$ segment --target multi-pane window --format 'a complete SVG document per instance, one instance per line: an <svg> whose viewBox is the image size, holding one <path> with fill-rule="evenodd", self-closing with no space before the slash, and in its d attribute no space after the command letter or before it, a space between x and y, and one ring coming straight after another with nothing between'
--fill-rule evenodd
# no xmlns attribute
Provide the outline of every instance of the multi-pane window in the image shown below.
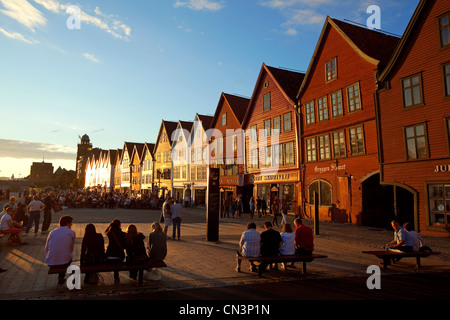
<svg viewBox="0 0 450 320"><path fill-rule="evenodd" d="M422 101L421 74L417 74L407 78L403 79L402 78L403 101L404 107L410 107L412 106L421 105L423 101Z"/></svg>
<svg viewBox="0 0 450 320"><path fill-rule="evenodd" d="M342 103L342 97L340 89L339 91L338 91L331 93L330 98L331 96L331 103L332 117L335 117L340 116L343 114Z"/></svg>
<svg viewBox="0 0 450 320"><path fill-rule="evenodd" d="M305 116L306 114L305 120L307 125L315 123L315 112L314 103L315 102L311 101L307 103L305 103Z"/></svg>
<svg viewBox="0 0 450 320"><path fill-rule="evenodd" d="M227 122L227 114L225 113L223 114L222 115L222 126L226 126Z"/></svg>
<svg viewBox="0 0 450 320"><path fill-rule="evenodd" d="M271 146L267 146L266 148L265 146L265 166L272 166L272 148Z"/></svg>
<svg viewBox="0 0 450 320"><path fill-rule="evenodd" d="M365 153L364 140L363 126L358 126L358 127L350 128L349 131L349 135L350 149L351 155L355 155Z"/></svg>
<svg viewBox="0 0 450 320"><path fill-rule="evenodd" d="M295 163L294 158L294 146L293 142L289 142L284 144L284 160L285 165L293 164Z"/></svg>
<svg viewBox="0 0 450 320"><path fill-rule="evenodd" d="M280 116L273 118L273 128L274 134L279 134L281 131Z"/></svg>
<svg viewBox="0 0 450 320"><path fill-rule="evenodd" d="M288 113L283 114L283 132L290 131L292 129L291 122L291 114L290 112Z"/></svg>
<svg viewBox="0 0 450 320"><path fill-rule="evenodd" d="M348 107L350 112L356 111L361 109L360 95L359 82L348 87L347 88L347 101Z"/></svg>
<svg viewBox="0 0 450 320"><path fill-rule="evenodd" d="M264 135L266 136L270 136L271 134L271 120L269 119L264 121Z"/></svg>
<svg viewBox="0 0 450 320"><path fill-rule="evenodd" d="M326 81L329 81L334 79L337 77L336 58L334 58L326 63Z"/></svg>
<svg viewBox="0 0 450 320"><path fill-rule="evenodd" d="M449 151L450 149L450 118L446 118L445 120L446 124L447 134L447 140L449 147Z"/></svg>
<svg viewBox="0 0 450 320"><path fill-rule="evenodd" d="M267 111L271 109L271 105L270 92L268 93L263 95L263 111Z"/></svg>
<svg viewBox="0 0 450 320"><path fill-rule="evenodd" d="M282 145L276 144L278 145L273 145L273 164L274 166L278 166L283 164L283 160Z"/></svg>
<svg viewBox="0 0 450 320"><path fill-rule="evenodd" d="M447 227L450 223L450 184L437 183L439 184L428 184L429 211L430 223L432 225Z"/></svg>
<svg viewBox="0 0 450 320"><path fill-rule="evenodd" d="M306 146L307 160L308 162L315 161L317 160L316 151L316 141L315 137L311 138L306 139Z"/></svg>
<svg viewBox="0 0 450 320"><path fill-rule="evenodd" d="M253 168L257 168L258 166L258 149L252 149L251 152L250 167Z"/></svg>
<svg viewBox="0 0 450 320"><path fill-rule="evenodd" d="M444 65L444 74L445 90L445 94L447 97L450 96L450 62Z"/></svg>
<svg viewBox="0 0 450 320"><path fill-rule="evenodd" d="M425 124L420 124L405 127L405 134L407 153L407 159L419 159L428 158L428 149L427 144L426 129Z"/></svg>
<svg viewBox="0 0 450 320"><path fill-rule="evenodd" d="M328 120L328 111L327 102L327 98L326 96L317 100L318 112L318 118L319 122L321 121Z"/></svg>
<svg viewBox="0 0 450 320"><path fill-rule="evenodd" d="M251 127L250 132L250 141L257 141L257 125L255 125Z"/></svg>
<svg viewBox="0 0 450 320"><path fill-rule="evenodd" d="M450 44L450 22L449 24L450 17L450 13L446 13L446 14L440 17L439 20L440 36L441 48Z"/></svg>
<svg viewBox="0 0 450 320"><path fill-rule="evenodd" d="M330 146L329 135L327 134L318 137L319 157L320 160L329 159L331 158L330 153Z"/></svg>
<svg viewBox="0 0 450 320"><path fill-rule="evenodd" d="M333 146L334 156L335 158L344 157L346 156L346 147L345 132L344 130L332 133L333 141Z"/></svg>

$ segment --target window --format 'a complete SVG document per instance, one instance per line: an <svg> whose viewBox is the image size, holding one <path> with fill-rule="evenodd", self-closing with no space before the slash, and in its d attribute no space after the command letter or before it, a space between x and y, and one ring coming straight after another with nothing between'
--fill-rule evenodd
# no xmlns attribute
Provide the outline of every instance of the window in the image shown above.
<svg viewBox="0 0 450 320"><path fill-rule="evenodd" d="M327 102L327 98L326 96L317 100L318 112L318 119L319 123L321 121L328 120L328 113Z"/></svg>
<svg viewBox="0 0 450 320"><path fill-rule="evenodd" d="M316 141L315 137L311 138L306 139L306 146L307 160L308 162L315 161L317 160L316 151Z"/></svg>
<svg viewBox="0 0 450 320"><path fill-rule="evenodd" d="M226 126L227 122L227 114L225 113L223 114L222 115L222 126Z"/></svg>
<svg viewBox="0 0 450 320"><path fill-rule="evenodd" d="M253 168L258 168L258 149L252 149L251 152L250 167Z"/></svg>
<svg viewBox="0 0 450 320"><path fill-rule="evenodd" d="M445 92L445 96L449 97L450 95L450 62L443 66L444 68L444 82Z"/></svg>
<svg viewBox="0 0 450 320"><path fill-rule="evenodd" d="M336 58L334 58L326 63L326 80L327 82L332 80L336 78L337 77L336 62Z"/></svg>
<svg viewBox="0 0 450 320"><path fill-rule="evenodd" d="M223 137L219 138L217 140L217 153L219 154L223 154Z"/></svg>
<svg viewBox="0 0 450 320"><path fill-rule="evenodd" d="M333 139L333 145L334 157L336 158L345 157L346 155L346 145L345 134L344 130L336 132L332 133Z"/></svg>
<svg viewBox="0 0 450 320"><path fill-rule="evenodd" d="M438 183L440 184L428 184L429 211L430 223L432 225L447 227L450 223L450 184Z"/></svg>
<svg viewBox="0 0 450 320"><path fill-rule="evenodd" d="M449 148L449 152L450 150L450 118L446 118L445 120L446 124L447 134L447 140Z"/></svg>
<svg viewBox="0 0 450 320"><path fill-rule="evenodd" d="M403 101L404 107L409 107L423 104L422 103L422 95L421 90L422 92L421 78L420 74L417 74L402 80L403 97Z"/></svg>
<svg viewBox="0 0 450 320"><path fill-rule="evenodd" d="M360 96L359 84L357 83L347 87L347 100L349 111L350 112L356 111L361 109Z"/></svg>
<svg viewBox="0 0 450 320"><path fill-rule="evenodd" d="M250 141L257 141L257 125L255 125L251 127L250 132Z"/></svg>
<svg viewBox="0 0 450 320"><path fill-rule="evenodd" d="M449 19L450 13L446 13L446 14L440 17L439 19L440 37L441 47L444 47L450 44L450 28Z"/></svg>
<svg viewBox="0 0 450 320"><path fill-rule="evenodd" d="M291 113L289 112L290 113L283 114L283 132L290 131L292 129L291 122Z"/></svg>
<svg viewBox="0 0 450 320"><path fill-rule="evenodd" d="M309 198L309 204L311 205L315 205L315 198L314 194L317 193L318 195L318 202L319 206L331 206L332 202L332 188L331 184L324 180L319 179L314 181L310 184L308 188Z"/></svg>
<svg viewBox="0 0 450 320"><path fill-rule="evenodd" d="M271 146L267 146L266 148L265 146L265 166L272 166L272 148Z"/></svg>
<svg viewBox="0 0 450 320"><path fill-rule="evenodd" d="M294 158L294 147L293 142L289 142L284 144L284 155L285 163L286 165L293 164L295 163Z"/></svg>
<svg viewBox="0 0 450 320"><path fill-rule="evenodd" d="M331 158L330 153L330 146L329 135L327 134L318 137L319 151L319 159L322 160L329 159Z"/></svg>
<svg viewBox="0 0 450 320"><path fill-rule="evenodd" d="M337 117L342 115L343 114L342 103L341 91L340 90L333 93L332 92L330 96L331 98L331 103L332 117Z"/></svg>
<svg viewBox="0 0 450 320"><path fill-rule="evenodd" d="M428 158L428 152L426 134L426 129L425 124L420 124L405 127L405 134L407 153L407 159L419 159Z"/></svg>
<svg viewBox="0 0 450 320"><path fill-rule="evenodd" d="M270 136L271 134L271 120L269 119L264 121L264 135L266 136Z"/></svg>
<svg viewBox="0 0 450 320"><path fill-rule="evenodd" d="M280 116L273 118L273 126L274 134L279 134L281 131L280 120Z"/></svg>
<svg viewBox="0 0 450 320"><path fill-rule="evenodd" d="M364 143L364 137L362 125L357 127L351 128L349 130L349 135L350 147L351 155L355 155L362 154L365 152Z"/></svg>
<svg viewBox="0 0 450 320"><path fill-rule="evenodd" d="M283 164L283 159L282 146L278 144L277 145L273 145L273 164L274 166L278 166Z"/></svg>
<svg viewBox="0 0 450 320"><path fill-rule="evenodd" d="M267 111L271 109L271 105L270 92L268 93L263 95L263 111Z"/></svg>
<svg viewBox="0 0 450 320"><path fill-rule="evenodd" d="M315 114L314 103L313 101L309 101L311 102L305 103L305 112L306 116L305 120L307 125L315 123Z"/></svg>
<svg viewBox="0 0 450 320"><path fill-rule="evenodd" d="M232 148L233 152L236 152L237 150L238 141L237 140L237 135L234 135L230 138L232 138Z"/></svg>

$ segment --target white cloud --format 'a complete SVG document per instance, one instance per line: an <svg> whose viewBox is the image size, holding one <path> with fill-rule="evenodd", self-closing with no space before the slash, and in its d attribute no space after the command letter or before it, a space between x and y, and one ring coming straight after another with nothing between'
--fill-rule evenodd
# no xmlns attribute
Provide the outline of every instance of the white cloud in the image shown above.
<svg viewBox="0 0 450 320"><path fill-rule="evenodd" d="M83 53L83 56L87 59L91 61L96 63L100 63L101 61L94 56L93 54L87 53Z"/></svg>
<svg viewBox="0 0 450 320"><path fill-rule="evenodd" d="M296 10L291 10L290 15L290 17L285 24L286 25L299 25L316 24L320 24L324 23L325 19L325 16L319 13L312 10L304 10L298 9Z"/></svg>
<svg viewBox="0 0 450 320"><path fill-rule="evenodd" d="M34 32L36 27L42 27L46 25L47 21L41 12L31 5L28 1L24 0L0 0L1 3L5 9L0 10L0 12L9 17L15 20Z"/></svg>
<svg viewBox="0 0 450 320"><path fill-rule="evenodd" d="M285 33L288 35L293 36L297 35L297 30L293 28L288 28L290 29L287 29Z"/></svg>
<svg viewBox="0 0 450 320"><path fill-rule="evenodd" d="M225 6L220 2L219 2L208 0L193 0L183 1L177 0L174 5L175 8L180 7L186 7L196 11L201 10L217 11L223 8Z"/></svg>
<svg viewBox="0 0 450 320"><path fill-rule="evenodd" d="M17 32L13 32L11 33L0 27L0 33L4 34L7 37L12 39L16 39L27 43L30 44L34 43L33 42L27 39L21 34Z"/></svg>
<svg viewBox="0 0 450 320"><path fill-rule="evenodd" d="M4 139L0 139L0 158L8 157L15 158L41 158L44 154L46 158L59 159L74 159L76 152L76 147L44 143L36 142L14 140Z"/></svg>

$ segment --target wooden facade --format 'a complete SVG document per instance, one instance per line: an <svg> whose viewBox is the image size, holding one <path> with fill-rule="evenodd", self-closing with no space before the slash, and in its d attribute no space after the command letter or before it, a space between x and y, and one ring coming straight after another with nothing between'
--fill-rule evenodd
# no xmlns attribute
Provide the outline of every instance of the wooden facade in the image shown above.
<svg viewBox="0 0 450 320"><path fill-rule="evenodd" d="M144 143L144 149L142 162L141 179L141 192L144 194L149 195L153 194L154 186L154 156L153 154L154 144L150 143Z"/></svg>
<svg viewBox="0 0 450 320"><path fill-rule="evenodd" d="M135 195L140 194L141 192L141 169L142 171L141 165L143 157L144 148L145 144L143 143L135 143L133 147L133 151L132 153L130 165L131 179L131 193Z"/></svg>
<svg viewBox="0 0 450 320"><path fill-rule="evenodd" d="M248 107L250 99L243 97L226 93L222 93L219 100L211 125L214 130L212 140L210 146L211 161L209 163L211 166L220 168L220 186L222 199L230 196L234 199L238 196L248 198L248 194L244 190L244 167L245 163L244 134L242 128L242 122Z"/></svg>
<svg viewBox="0 0 450 320"><path fill-rule="evenodd" d="M450 41L449 36L450 2L443 0L421 0L397 48L383 73L379 77L380 87L377 93L378 125L379 138L381 142L380 150L382 183L403 191L410 196L398 199L408 208L413 216L412 222L417 230L424 234L444 235L449 236L450 226L450 75ZM405 216L398 212L398 219L400 223L406 222Z"/></svg>
<svg viewBox="0 0 450 320"><path fill-rule="evenodd" d="M399 39L382 33L363 28L328 17L325 22L311 62L297 96L302 118L301 150L302 164L305 216L314 217L315 204L314 193L318 193L319 219L360 224L365 224L365 216L374 214L369 204L363 203L364 181L371 176L376 176L379 172L378 149L375 118L374 95L376 88L376 76L387 62Z"/></svg>
<svg viewBox="0 0 450 320"><path fill-rule="evenodd" d="M172 151L173 173L173 192L172 194L175 200L182 202L186 196L189 198L191 197L191 190L189 172L190 166L189 162L191 138L191 130L194 122L184 121L179 121L176 129L172 135L173 144Z"/></svg>
<svg viewBox="0 0 450 320"><path fill-rule="evenodd" d="M297 91L304 77L304 73L271 67L263 64L256 82L242 126L246 133L245 142L246 148L246 169L248 174L244 183L254 185L253 195L254 199L260 198L265 200L267 204L276 199L287 201L291 212L298 214L298 159L297 155L298 141L298 122L295 110L295 99Z"/></svg>
<svg viewBox="0 0 450 320"><path fill-rule="evenodd" d="M164 197L168 195L171 197L172 193L172 134L178 124L177 122L162 120L153 152L156 160L154 169L155 177L154 181L158 197Z"/></svg>

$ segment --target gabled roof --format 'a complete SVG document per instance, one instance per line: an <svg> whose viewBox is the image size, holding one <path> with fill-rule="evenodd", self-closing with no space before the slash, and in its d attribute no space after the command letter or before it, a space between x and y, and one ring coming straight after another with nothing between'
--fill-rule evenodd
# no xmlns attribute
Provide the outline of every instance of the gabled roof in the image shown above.
<svg viewBox="0 0 450 320"><path fill-rule="evenodd" d="M245 129L250 119L254 109L258 97L257 96L258 88L262 85L263 75L265 72L272 78L277 86L288 101L294 105L295 105L295 92L300 86L305 76L305 74L301 72L290 70L277 68L268 66L264 63L263 63L251 98L247 109L246 113L242 122L242 128Z"/></svg>
<svg viewBox="0 0 450 320"><path fill-rule="evenodd" d="M399 42L396 48L392 54L386 66L378 77L379 82L383 82L389 74L397 62L403 51L413 31L418 23L423 12L427 5L435 2L425 0L421 0L417 6L416 9L409 22L402 37Z"/></svg>
<svg viewBox="0 0 450 320"><path fill-rule="evenodd" d="M192 133L196 126L196 123L201 123L202 127L205 132L209 129L211 128L212 120L213 120L213 116L203 115L196 113L196 116L195 114L193 125L190 131L191 135L191 139L192 141L194 137Z"/></svg>
<svg viewBox="0 0 450 320"><path fill-rule="evenodd" d="M218 118L222 109L224 101L228 101L227 102L240 125L242 125L243 120L246 112L249 105L250 99L240 96L230 94L222 92L216 109L215 113L211 122L211 127L213 127L217 124Z"/></svg>
<svg viewBox="0 0 450 320"><path fill-rule="evenodd" d="M374 64L380 70L384 68L388 62L391 55L401 38L395 36L387 35L381 32L354 25L349 23L327 17L323 27L321 33L304 79L297 94L297 98L299 97L310 76L311 70L315 63L316 58L318 55L324 40L325 42L324 36L329 27L334 28L353 49L364 59L370 63Z"/></svg>
<svg viewBox="0 0 450 320"><path fill-rule="evenodd" d="M143 155L145 156L145 149L146 151L147 149L150 154L153 160L154 160L154 154L153 152L155 145L154 143L145 143L144 151Z"/></svg>
<svg viewBox="0 0 450 320"><path fill-rule="evenodd" d="M171 138L173 131L177 128L178 122L169 121L165 120L162 120L161 123L160 127L154 147L153 153L155 153L158 147L160 139L160 137L163 131L165 130L167 134L169 142L172 148L172 142Z"/></svg>
<svg viewBox="0 0 450 320"><path fill-rule="evenodd" d="M135 143L133 147L132 157L134 157L135 155L139 158L138 159L140 163L143 156L143 153L145 144L143 143ZM132 159L131 157L130 159Z"/></svg>
<svg viewBox="0 0 450 320"><path fill-rule="evenodd" d="M171 139L173 138L173 142L176 144L178 140L178 136L180 135L180 131L182 133L185 139L185 141L189 143L191 130L194 124L194 122L186 121L180 121L182 120L178 121L178 122L176 130L173 131ZM186 134L187 133L190 135L186 136Z"/></svg>
<svg viewBox="0 0 450 320"><path fill-rule="evenodd" d="M124 145L123 150L121 156L121 162L122 162L124 154L125 154L125 150L126 150L128 157L131 161L133 155L134 149L136 144L140 144L143 145L143 143L129 142L124 142Z"/></svg>

